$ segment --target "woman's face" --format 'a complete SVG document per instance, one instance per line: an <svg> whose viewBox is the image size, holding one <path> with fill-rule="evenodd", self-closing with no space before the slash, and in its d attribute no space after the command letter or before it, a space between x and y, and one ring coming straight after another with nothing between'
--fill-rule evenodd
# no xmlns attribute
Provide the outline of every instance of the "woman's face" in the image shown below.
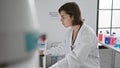
<svg viewBox="0 0 120 68"><path fill-rule="evenodd" d="M66 28L72 26L73 18L74 17L72 17L64 11L62 9L61 13L60 11L61 21L65 28L66 26Z"/></svg>

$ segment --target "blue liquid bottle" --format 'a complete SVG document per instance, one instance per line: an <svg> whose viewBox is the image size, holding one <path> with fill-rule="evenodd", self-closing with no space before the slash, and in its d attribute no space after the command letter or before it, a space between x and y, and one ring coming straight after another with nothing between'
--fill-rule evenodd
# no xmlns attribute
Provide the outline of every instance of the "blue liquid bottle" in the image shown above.
<svg viewBox="0 0 120 68"><path fill-rule="evenodd" d="M106 31L105 40L105 44L109 45L110 43L110 35L109 31Z"/></svg>

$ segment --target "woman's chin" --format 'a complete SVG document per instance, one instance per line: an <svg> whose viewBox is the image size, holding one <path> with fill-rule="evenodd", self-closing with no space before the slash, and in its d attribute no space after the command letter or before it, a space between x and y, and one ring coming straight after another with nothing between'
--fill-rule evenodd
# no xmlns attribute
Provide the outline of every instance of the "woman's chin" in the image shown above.
<svg viewBox="0 0 120 68"><path fill-rule="evenodd" d="M66 28L71 27L69 26L63 26Z"/></svg>

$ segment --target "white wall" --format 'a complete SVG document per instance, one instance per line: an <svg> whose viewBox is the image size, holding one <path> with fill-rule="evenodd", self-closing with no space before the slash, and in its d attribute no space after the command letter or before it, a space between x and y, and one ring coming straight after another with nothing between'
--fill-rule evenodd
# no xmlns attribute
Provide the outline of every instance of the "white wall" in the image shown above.
<svg viewBox="0 0 120 68"><path fill-rule="evenodd" d="M56 13L58 14L55 16L57 17L50 17L52 16L48 13L52 12L56 12L55 13L58 12L58 11L59 7L65 3L65 2L72 1L76 1L79 5L81 9L83 18L85 19L85 23L89 24L96 32L96 21L97 17L96 19L97 15L97 0L37 0L38 17L39 18L40 28L40 32L42 33L46 33L48 38L49 43L50 42L57 41L62 41L64 39L66 30L60 22L60 17L61 16L57 16L58 15L60 14Z"/></svg>
<svg viewBox="0 0 120 68"><path fill-rule="evenodd" d="M86 23L91 26L94 30L95 32L96 30L97 16L97 0L77 0L79 5L80 5L81 11L82 11L82 15L85 20L85 24Z"/></svg>

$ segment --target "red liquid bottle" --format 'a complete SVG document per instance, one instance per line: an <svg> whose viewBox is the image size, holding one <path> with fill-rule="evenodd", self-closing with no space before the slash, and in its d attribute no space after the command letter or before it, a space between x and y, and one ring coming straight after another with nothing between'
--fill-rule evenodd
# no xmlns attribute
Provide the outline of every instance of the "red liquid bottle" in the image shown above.
<svg viewBox="0 0 120 68"><path fill-rule="evenodd" d="M101 30L100 33L98 35L98 39L101 43L103 40L103 35Z"/></svg>
<svg viewBox="0 0 120 68"><path fill-rule="evenodd" d="M110 41L110 45L113 46L115 45L116 41L116 35L115 37L116 33L114 32L113 31Z"/></svg>

